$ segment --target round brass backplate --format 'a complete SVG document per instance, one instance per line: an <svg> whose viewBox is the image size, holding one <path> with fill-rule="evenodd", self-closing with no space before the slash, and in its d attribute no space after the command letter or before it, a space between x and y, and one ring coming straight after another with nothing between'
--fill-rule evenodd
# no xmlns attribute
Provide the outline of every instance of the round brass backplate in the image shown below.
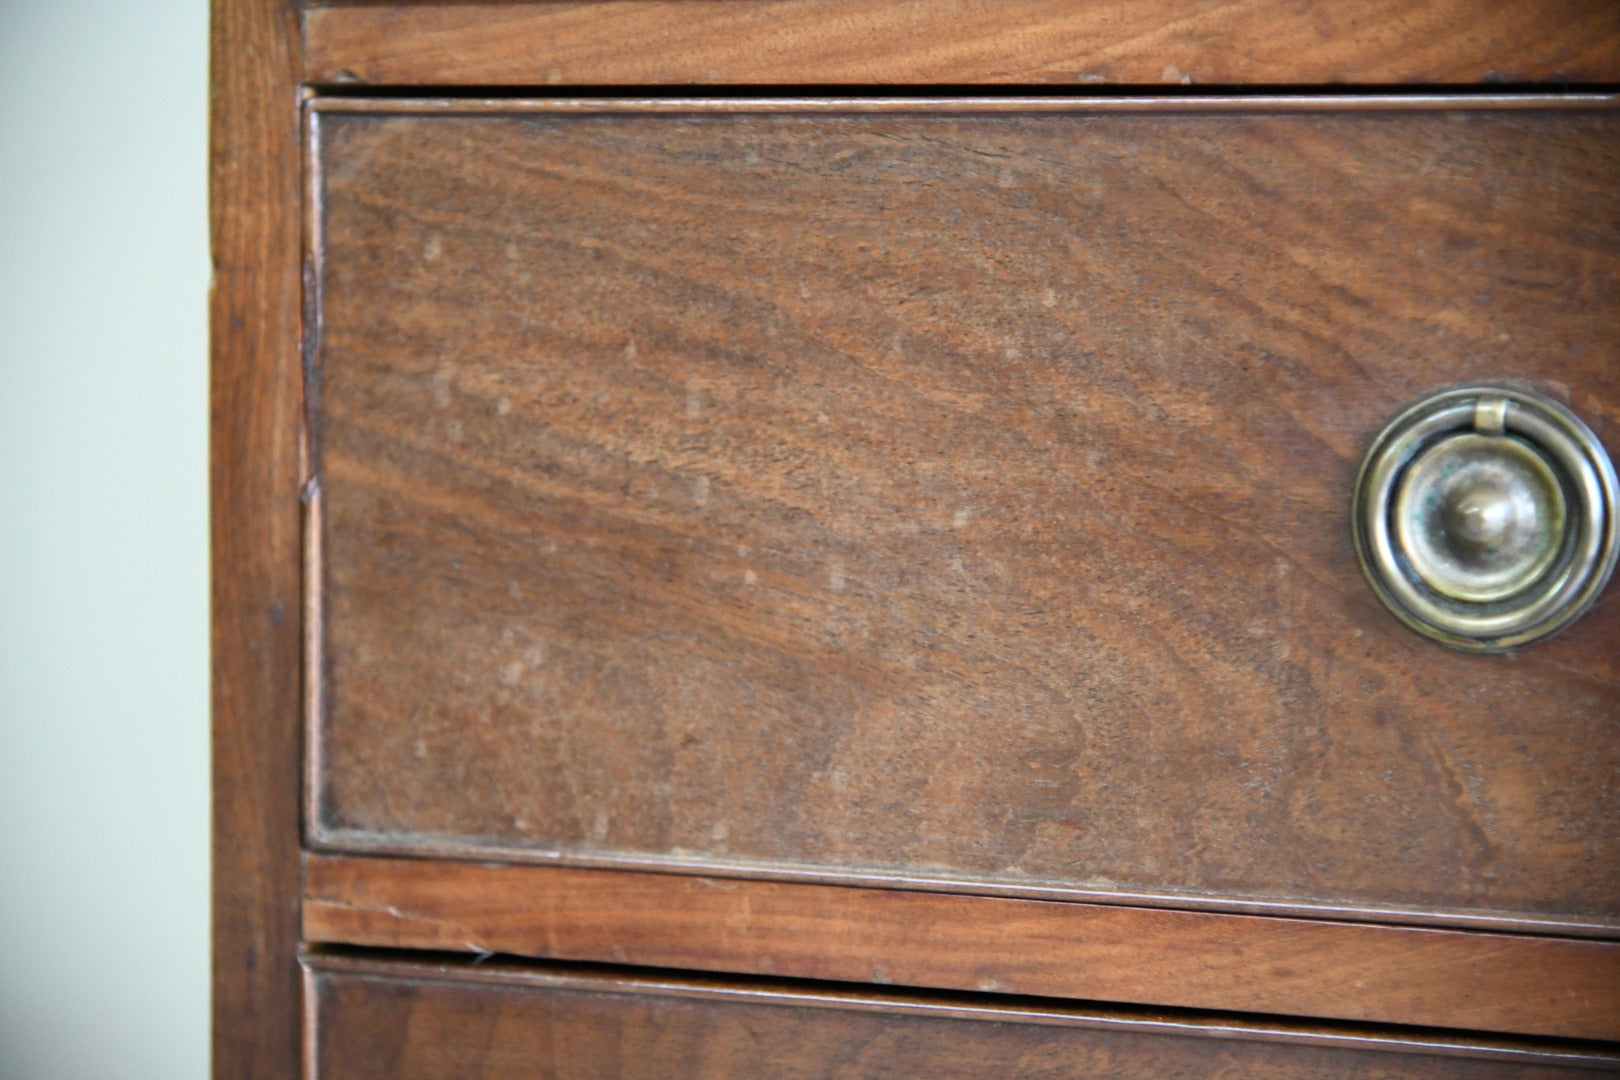
<svg viewBox="0 0 1620 1080"><path fill-rule="evenodd" d="M1455 648L1497 652L1535 642L1562 630L1590 606L1611 576L1617 556L1617 506L1620 490L1611 461L1594 434L1563 405L1527 390L1475 385L1436 394L1409 407L1379 434L1362 465L1353 500L1352 521L1358 559L1373 589L1390 611L1412 628Z"/></svg>

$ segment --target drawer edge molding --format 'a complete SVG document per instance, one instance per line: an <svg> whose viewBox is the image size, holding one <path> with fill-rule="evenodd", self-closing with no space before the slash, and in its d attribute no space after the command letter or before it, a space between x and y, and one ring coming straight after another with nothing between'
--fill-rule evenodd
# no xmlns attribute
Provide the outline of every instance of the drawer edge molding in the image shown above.
<svg viewBox="0 0 1620 1080"><path fill-rule="evenodd" d="M306 837L306 851L324 855L465 861L782 882L1105 905L1346 922L1620 941L1620 920L1604 916L1578 917L1497 910L1426 907L1320 900L1086 886L1050 881L1017 882L990 878L867 867L780 863L726 857L517 847L444 836L398 843L368 833L312 827ZM310 737L310 775L318 775L318 740ZM315 822L319 809L311 799L306 820Z"/></svg>
<svg viewBox="0 0 1620 1080"><path fill-rule="evenodd" d="M1620 21L1602 0L1454 0L1417 6L1386 0L1355 5L1244 0L1193 13L1167 0L1142 0L1110 5L1077 5L1060 0L1024 0L994 5L926 0L693 0L678 4L588 0L534 5L373 3L310 6L303 13L305 82L326 86L787 85L1195 85L1456 84L1620 81Z"/></svg>
<svg viewBox="0 0 1620 1080"><path fill-rule="evenodd" d="M1600 1040L1620 1040L1620 944L1587 940L1089 904L639 872L437 860L309 855L305 859L304 938L309 943L460 952L1063 998Z"/></svg>
<svg viewBox="0 0 1620 1080"><path fill-rule="evenodd" d="M529 96L521 97L434 95L414 96L343 96L328 93L309 98L310 114L360 114L370 116L512 117L538 115L626 116L749 115L951 115L1024 116L1080 114L1101 116L1132 115L1403 113L1482 111L1549 112L1614 110L1620 103L1620 94L1609 90L1572 90L1529 94L1482 91L1427 93L1406 90L1388 93L1211 93L1187 95L1142 92L1116 96L1040 95L1021 94L975 97L960 93L864 96L830 94L786 96L766 90L747 96L707 96L693 93L673 96Z"/></svg>

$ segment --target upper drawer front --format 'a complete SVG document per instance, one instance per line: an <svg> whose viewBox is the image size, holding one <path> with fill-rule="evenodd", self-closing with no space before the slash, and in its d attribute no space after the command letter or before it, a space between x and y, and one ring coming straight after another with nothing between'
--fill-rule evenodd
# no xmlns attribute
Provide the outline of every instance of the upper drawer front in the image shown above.
<svg viewBox="0 0 1620 1080"><path fill-rule="evenodd" d="M346 849L485 849L822 873L886 873L1005 886L1612 921L1620 907L1620 603L1611 596L1564 636L1514 656L1458 655L1415 636L1383 611L1359 574L1348 530L1348 502L1358 460L1380 425L1416 396L1453 382L1513 376L1566 399L1612 448L1620 443L1620 120L1611 111L1131 112L799 112L586 113L343 104L316 114L317 284L310 418L320 483L313 840Z"/></svg>

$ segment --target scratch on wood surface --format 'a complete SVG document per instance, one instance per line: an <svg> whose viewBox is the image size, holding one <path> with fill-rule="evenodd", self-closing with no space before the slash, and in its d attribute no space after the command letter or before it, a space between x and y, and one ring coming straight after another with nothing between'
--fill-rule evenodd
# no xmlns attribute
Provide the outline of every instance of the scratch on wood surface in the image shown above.
<svg viewBox="0 0 1620 1080"><path fill-rule="evenodd" d="M364 914L380 914L402 923L423 924L437 928L454 930L465 940L438 942L449 948L463 948L468 951L480 954L480 959L486 959L497 952L478 942L479 933L462 923L431 914L414 914L395 905L329 898L317 898L308 901L308 906L319 911Z"/></svg>

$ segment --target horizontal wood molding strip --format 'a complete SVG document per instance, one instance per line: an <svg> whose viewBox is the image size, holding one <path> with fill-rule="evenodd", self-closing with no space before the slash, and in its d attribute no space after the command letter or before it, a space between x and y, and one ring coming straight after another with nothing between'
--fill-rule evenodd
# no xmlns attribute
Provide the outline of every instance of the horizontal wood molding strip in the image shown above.
<svg viewBox="0 0 1620 1080"><path fill-rule="evenodd" d="M1391 0L1349 4L1260 0L1193 6L1162 0L1080 5L1064 0L746 0L585 0L537 4L347 4L313 7L305 12L306 81L322 85L540 86L545 85L880 85L935 84L1170 85L1451 84L1620 81L1620 7L1603 0L1443 0L1417 5Z"/></svg>
<svg viewBox="0 0 1620 1080"><path fill-rule="evenodd" d="M1481 92L1328 94L1307 93L1151 94L1106 97L1075 95L926 96L840 96L830 93L784 97L761 96L519 97L367 97L323 96L312 99L311 108L316 114L465 118L549 115L603 116L698 115L758 116L771 115L971 115L1056 116L1075 114L1106 116L1135 115L1402 113L1446 111L1537 112L1614 109L1620 105L1620 94L1602 90L1560 93Z"/></svg>
<svg viewBox="0 0 1620 1080"><path fill-rule="evenodd" d="M1604 942L1207 913L627 872L461 862L313 855L305 863L304 937L310 943L500 953L532 957L901 985L1608 1040L1620 1039L1620 945Z"/></svg>

